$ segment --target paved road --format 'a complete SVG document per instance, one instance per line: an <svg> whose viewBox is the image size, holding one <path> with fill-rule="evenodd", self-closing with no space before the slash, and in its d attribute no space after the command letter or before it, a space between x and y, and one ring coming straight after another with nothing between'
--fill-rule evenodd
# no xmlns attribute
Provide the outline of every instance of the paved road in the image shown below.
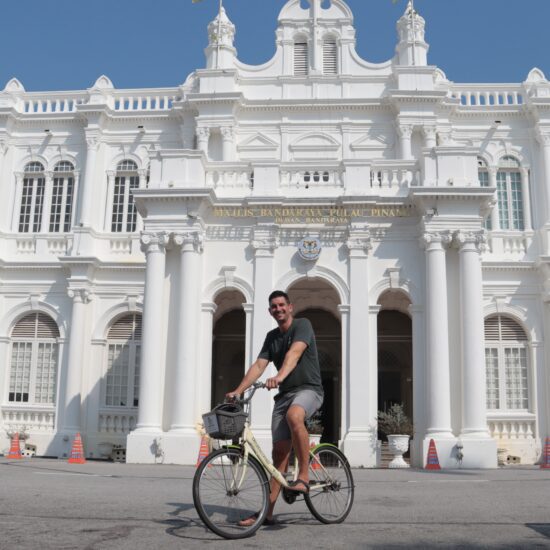
<svg viewBox="0 0 550 550"><path fill-rule="evenodd" d="M356 493L354 508L345 524L332 526L321 525L312 518L302 500L290 507L281 501L276 510L280 525L263 528L252 538L237 542L221 540L203 527L193 507L191 493L193 468L174 466L147 466L92 462L81 465L70 465L63 461L43 459L12 461L0 458L0 549L57 549L118 550L212 548L347 548L550 548L550 471L530 467L484 471L429 472L414 470L354 470Z"/></svg>

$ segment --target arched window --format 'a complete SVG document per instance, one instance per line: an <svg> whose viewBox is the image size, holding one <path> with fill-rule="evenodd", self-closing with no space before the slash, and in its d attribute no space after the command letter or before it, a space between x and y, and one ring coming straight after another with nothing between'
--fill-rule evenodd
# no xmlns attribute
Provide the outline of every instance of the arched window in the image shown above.
<svg viewBox="0 0 550 550"><path fill-rule="evenodd" d="M336 42L334 38L328 38L323 41L323 75L338 75L338 68L337 55L338 51Z"/></svg>
<svg viewBox="0 0 550 550"><path fill-rule="evenodd" d="M61 161L54 167L54 173L51 204L49 230L51 232L70 232L72 225L73 204L74 194L74 168L73 164L67 161Z"/></svg>
<svg viewBox="0 0 550 550"><path fill-rule="evenodd" d="M529 406L528 383L528 346L527 337L522 327L515 321L507 316L495 315L485 319L485 346L487 389L487 409L492 410L527 410Z"/></svg>
<svg viewBox="0 0 550 550"><path fill-rule="evenodd" d="M44 166L39 162L30 162L25 166L24 171L18 230L21 233L32 233L39 232L41 228L42 213L45 193L45 183Z"/></svg>
<svg viewBox="0 0 550 550"><path fill-rule="evenodd" d="M304 38L300 38L294 42L294 76L307 76L309 71L308 70L309 65L308 52L308 46L307 42Z"/></svg>
<svg viewBox="0 0 550 550"><path fill-rule="evenodd" d="M113 203L111 229L112 232L133 232L136 228L137 212L135 206L132 190L139 188L139 179L136 163L130 160L123 160L118 164L115 179L113 194Z"/></svg>
<svg viewBox="0 0 550 550"><path fill-rule="evenodd" d="M140 362L142 319L140 313L132 313L118 319L111 327L108 334L108 357L105 388L105 406L137 407L139 398Z"/></svg>
<svg viewBox="0 0 550 550"><path fill-rule="evenodd" d="M9 373L9 383L8 402L13 403L44 404L54 405L56 396L58 361L58 346L59 330L57 325L53 319L44 313L31 313L20 319L14 327L11 334L11 356Z"/></svg>
<svg viewBox="0 0 550 550"><path fill-rule="evenodd" d="M521 171L519 162L514 157L506 156L500 160L497 176L497 197L500 225L500 229L524 230L524 218Z"/></svg>

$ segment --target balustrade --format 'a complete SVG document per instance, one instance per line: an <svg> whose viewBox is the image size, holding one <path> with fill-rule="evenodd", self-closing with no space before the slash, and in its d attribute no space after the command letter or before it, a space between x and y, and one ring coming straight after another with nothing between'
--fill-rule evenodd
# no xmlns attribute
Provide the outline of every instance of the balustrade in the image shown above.
<svg viewBox="0 0 550 550"><path fill-rule="evenodd" d="M500 417L497 415L488 415L488 425L489 431L492 437L498 440L533 440L535 436L535 416L531 414L523 416L524 415L510 416L508 415Z"/></svg>
<svg viewBox="0 0 550 550"><path fill-rule="evenodd" d="M461 105L467 107L500 106L518 106L524 103L522 91L520 87L512 88L509 87L500 89L482 87L478 87L474 86L453 86L451 89L451 96L460 100Z"/></svg>
<svg viewBox="0 0 550 550"><path fill-rule="evenodd" d="M138 412L137 408L122 411L103 409L99 411L98 431L101 433L107 433L115 435L126 435L135 429L137 422L137 418Z"/></svg>
<svg viewBox="0 0 550 550"><path fill-rule="evenodd" d="M16 431L21 433L38 432L53 432L55 424L55 412L53 408L48 408L44 407L38 408L23 408L6 405L2 405L2 413L3 423L6 429L11 432Z"/></svg>

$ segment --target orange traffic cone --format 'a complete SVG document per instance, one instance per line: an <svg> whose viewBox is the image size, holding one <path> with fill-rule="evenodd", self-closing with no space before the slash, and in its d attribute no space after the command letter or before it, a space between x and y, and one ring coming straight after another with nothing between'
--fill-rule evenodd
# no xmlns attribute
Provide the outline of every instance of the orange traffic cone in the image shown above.
<svg viewBox="0 0 550 550"><path fill-rule="evenodd" d="M201 441L198 458L196 465L197 468L202 462L209 454L209 448L208 441L207 437L203 436L201 439Z"/></svg>
<svg viewBox="0 0 550 550"><path fill-rule="evenodd" d="M74 440L69 458L68 463L77 464L84 464L86 461L84 455L84 451L81 437L79 432L77 433Z"/></svg>
<svg viewBox="0 0 550 550"><path fill-rule="evenodd" d="M540 466L541 469L550 469L550 438L547 437L545 443L544 449Z"/></svg>
<svg viewBox="0 0 550 550"><path fill-rule="evenodd" d="M321 466L319 462L318 457L317 455L313 455L311 459L311 470L316 471L321 469ZM311 441L310 444L310 451L314 449L316 445L315 441Z"/></svg>
<svg viewBox="0 0 550 550"><path fill-rule="evenodd" d="M12 438L11 443L10 449L6 457L6 458L13 459L22 459L22 456L20 448L19 438L19 434L15 433Z"/></svg>
<svg viewBox="0 0 550 550"><path fill-rule="evenodd" d="M432 438L430 441L427 460L426 464L425 469L430 470L439 470L441 469L438 458L435 442Z"/></svg>

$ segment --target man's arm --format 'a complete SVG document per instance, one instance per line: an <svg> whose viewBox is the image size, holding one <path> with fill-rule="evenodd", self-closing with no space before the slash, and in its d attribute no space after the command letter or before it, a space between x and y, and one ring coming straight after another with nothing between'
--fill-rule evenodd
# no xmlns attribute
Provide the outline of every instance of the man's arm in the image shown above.
<svg viewBox="0 0 550 550"><path fill-rule="evenodd" d="M290 374L296 367L302 355L308 346L305 342L299 341L295 341L291 345L286 354L281 368L276 376L268 379L265 386L269 389L276 389Z"/></svg>
<svg viewBox="0 0 550 550"><path fill-rule="evenodd" d="M269 363L267 359L262 358L258 358L251 366L246 373L244 377L237 388L231 392L227 393L226 396L228 398L232 398L236 397L240 395L245 391L262 375L266 368Z"/></svg>

